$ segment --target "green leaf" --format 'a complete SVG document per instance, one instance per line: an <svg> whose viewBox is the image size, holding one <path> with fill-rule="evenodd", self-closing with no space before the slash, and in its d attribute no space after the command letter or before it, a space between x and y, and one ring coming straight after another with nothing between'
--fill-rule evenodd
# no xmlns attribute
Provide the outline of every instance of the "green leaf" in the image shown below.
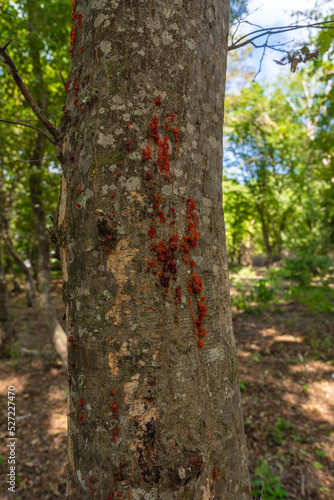
<svg viewBox="0 0 334 500"><path fill-rule="evenodd" d="M320 34L318 38L318 46L320 53L324 53L328 51L334 39L334 34L332 30L323 30Z"/></svg>

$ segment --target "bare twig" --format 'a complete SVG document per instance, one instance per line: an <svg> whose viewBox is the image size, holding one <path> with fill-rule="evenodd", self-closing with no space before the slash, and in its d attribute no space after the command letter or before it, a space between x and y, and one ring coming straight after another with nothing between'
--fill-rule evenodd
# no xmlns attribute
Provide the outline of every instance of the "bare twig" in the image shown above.
<svg viewBox="0 0 334 500"><path fill-rule="evenodd" d="M63 83L65 89L66 91L66 83L62 74L61 71L58 71L59 74Z"/></svg>
<svg viewBox="0 0 334 500"><path fill-rule="evenodd" d="M4 46L0 46L0 59L5 63L9 70L15 82L19 88L28 103L34 112L41 122L51 134L55 139L57 136L57 130L55 126L49 121L43 112L33 98L29 92L20 75L13 61L9 55L6 51L6 49L9 45L13 39L11 38ZM49 141L51 139L48 137Z"/></svg>
<svg viewBox="0 0 334 500"><path fill-rule="evenodd" d="M24 123L16 121L13 121L0 119L0 122L20 125L33 129L37 131L43 135L54 145L55 143L47 134L40 129L31 125Z"/></svg>
<svg viewBox="0 0 334 500"><path fill-rule="evenodd" d="M325 29L334 29L334 26L327 26L330 24L334 24L334 20L328 20L330 21L325 21L311 24L282 26L269 28L262 28L253 31L241 37L235 42L228 47L228 51L235 50L249 44L255 45L253 41L264 36L270 36L300 29L310 28Z"/></svg>
<svg viewBox="0 0 334 500"><path fill-rule="evenodd" d="M261 71L262 69L263 58L264 60L266 50L269 37L269 35L268 34L266 42L264 46L262 55L260 61L259 68L257 72L254 76L253 80L254 82L256 78Z"/></svg>

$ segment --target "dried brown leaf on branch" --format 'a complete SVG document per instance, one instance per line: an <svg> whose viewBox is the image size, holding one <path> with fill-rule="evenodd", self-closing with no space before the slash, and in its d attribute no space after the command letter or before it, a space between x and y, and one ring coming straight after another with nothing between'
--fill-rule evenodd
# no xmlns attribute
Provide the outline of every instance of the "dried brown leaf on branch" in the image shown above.
<svg viewBox="0 0 334 500"><path fill-rule="evenodd" d="M299 63L305 63L313 58L317 59L319 55L319 51L317 50L310 51L308 47L306 45L301 49L295 50L291 52L286 54L281 60L275 60L276 64L283 65L290 64L290 71L295 72L297 68Z"/></svg>

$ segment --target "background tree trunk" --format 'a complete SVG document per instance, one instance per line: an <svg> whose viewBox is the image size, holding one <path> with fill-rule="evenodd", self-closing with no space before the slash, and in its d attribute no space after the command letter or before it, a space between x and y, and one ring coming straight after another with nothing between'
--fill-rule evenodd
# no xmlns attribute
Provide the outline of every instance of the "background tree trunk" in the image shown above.
<svg viewBox="0 0 334 500"><path fill-rule="evenodd" d="M12 265L12 261L9 255L5 253L5 260L8 271L11 275L13 284L13 288L11 292L12 293L16 295L17 294L21 292L21 288L19 283L17 275Z"/></svg>
<svg viewBox="0 0 334 500"><path fill-rule="evenodd" d="M67 340L66 335L62 327L58 321L52 302L50 271L50 252L48 234L45 228L45 215L43 205L42 164L38 161L31 161L30 166L29 185L34 224L34 229L38 250L38 256L36 270L38 289L38 305L43 318L44 325L48 330L56 351L61 359L64 371L67 369ZM47 112L48 99L41 66L41 59L40 54L43 49L43 45L41 41L38 37L38 33L36 27L37 22L36 15L36 6L34 2L28 0L26 5L29 16L28 22L30 33L30 40L29 47L35 76L37 82L35 95L38 96L38 104L46 114ZM32 159L38 159L43 157L45 150L45 143L46 139L41 135L37 135L34 148L32 155Z"/></svg>
<svg viewBox="0 0 334 500"><path fill-rule="evenodd" d="M14 334L12 326L9 305L8 292L1 255L1 248L0 250L0 352L3 353L6 349L9 344L14 341Z"/></svg>
<svg viewBox="0 0 334 500"><path fill-rule="evenodd" d="M16 251L8 234L8 228L6 228L3 233L4 242L6 246L6 250L7 250L26 277L26 282L25 286L27 302L29 307L34 307L36 300L36 291L31 269L25 263L20 256Z"/></svg>
<svg viewBox="0 0 334 500"><path fill-rule="evenodd" d="M34 231L38 249L38 253L36 269L38 292L38 306L42 316L44 325L48 330L53 343L54 347L62 362L63 369L67 371L67 340L66 335L58 320L52 304L51 282L50 275L50 252L48 234L45 228L45 215L43 207L43 198L42 177L39 162L31 162L31 171L29 177L29 182L31 202L34 222ZM43 149L44 137L39 135L36 139L36 143L34 151L32 155L33 158L41 158L43 154Z"/></svg>
<svg viewBox="0 0 334 500"><path fill-rule="evenodd" d="M1 237L0 242L0 351L1 353L5 352L6 348L10 343L14 341L14 331L13 331L10 313L9 304L8 292L3 263L3 241ZM3 234L4 224L4 216L6 203L5 198L5 193L4 189L0 186L0 225L1 235Z"/></svg>
<svg viewBox="0 0 334 500"><path fill-rule="evenodd" d="M233 339L222 205L222 130L229 13L229 2L220 0L191 2L89 1L74 4L71 38L73 56L58 154L63 164L62 188L57 221L69 334L69 388L68 499L112 498L112 494L135 499L251 499L238 379L237 355Z"/></svg>

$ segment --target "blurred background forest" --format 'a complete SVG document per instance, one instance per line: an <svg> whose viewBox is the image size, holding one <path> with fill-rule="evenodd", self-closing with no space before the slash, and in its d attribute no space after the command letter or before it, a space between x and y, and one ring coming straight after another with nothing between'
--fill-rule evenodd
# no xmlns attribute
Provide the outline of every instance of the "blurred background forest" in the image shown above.
<svg viewBox="0 0 334 500"><path fill-rule="evenodd" d="M334 389L333 323L334 313L334 90L333 36L330 31L320 30L315 33L306 31L298 49L304 51L319 50L319 57L298 66L296 73L285 71L273 80L263 73L254 80L254 70L249 65L250 54L256 50L250 45L231 52L229 58L225 121L223 198L235 333L239 351L240 374L253 494L267 500L284 498L334 500ZM62 283L59 261L52 256L52 244L45 228L56 213L59 194L60 172L53 146L46 138L29 127L41 127L4 66L0 66L0 222L1 226L0 301L4 304L1 321L8 334L0 346L5 355L0 369L1 399L1 419L5 420L5 392L9 384L17 387L18 434L21 440L17 499L39 498L44 499L65 498L66 464L66 378L55 354L50 335L50 324L63 325ZM9 51L30 91L50 119L59 124L64 112L65 83L70 64L69 39L72 6L70 0L49 0L43 4L36 0L0 1L1 46L14 36ZM231 27L239 29L240 36L251 29L246 2L232 2ZM309 12L298 15L310 22L333 18L329 2L322 2ZM0 473L6 475L7 449L0 448ZM269 52L265 57L281 60L284 54ZM6 498L6 488L2 485L1 498ZM21 124L3 123L7 120Z"/></svg>

